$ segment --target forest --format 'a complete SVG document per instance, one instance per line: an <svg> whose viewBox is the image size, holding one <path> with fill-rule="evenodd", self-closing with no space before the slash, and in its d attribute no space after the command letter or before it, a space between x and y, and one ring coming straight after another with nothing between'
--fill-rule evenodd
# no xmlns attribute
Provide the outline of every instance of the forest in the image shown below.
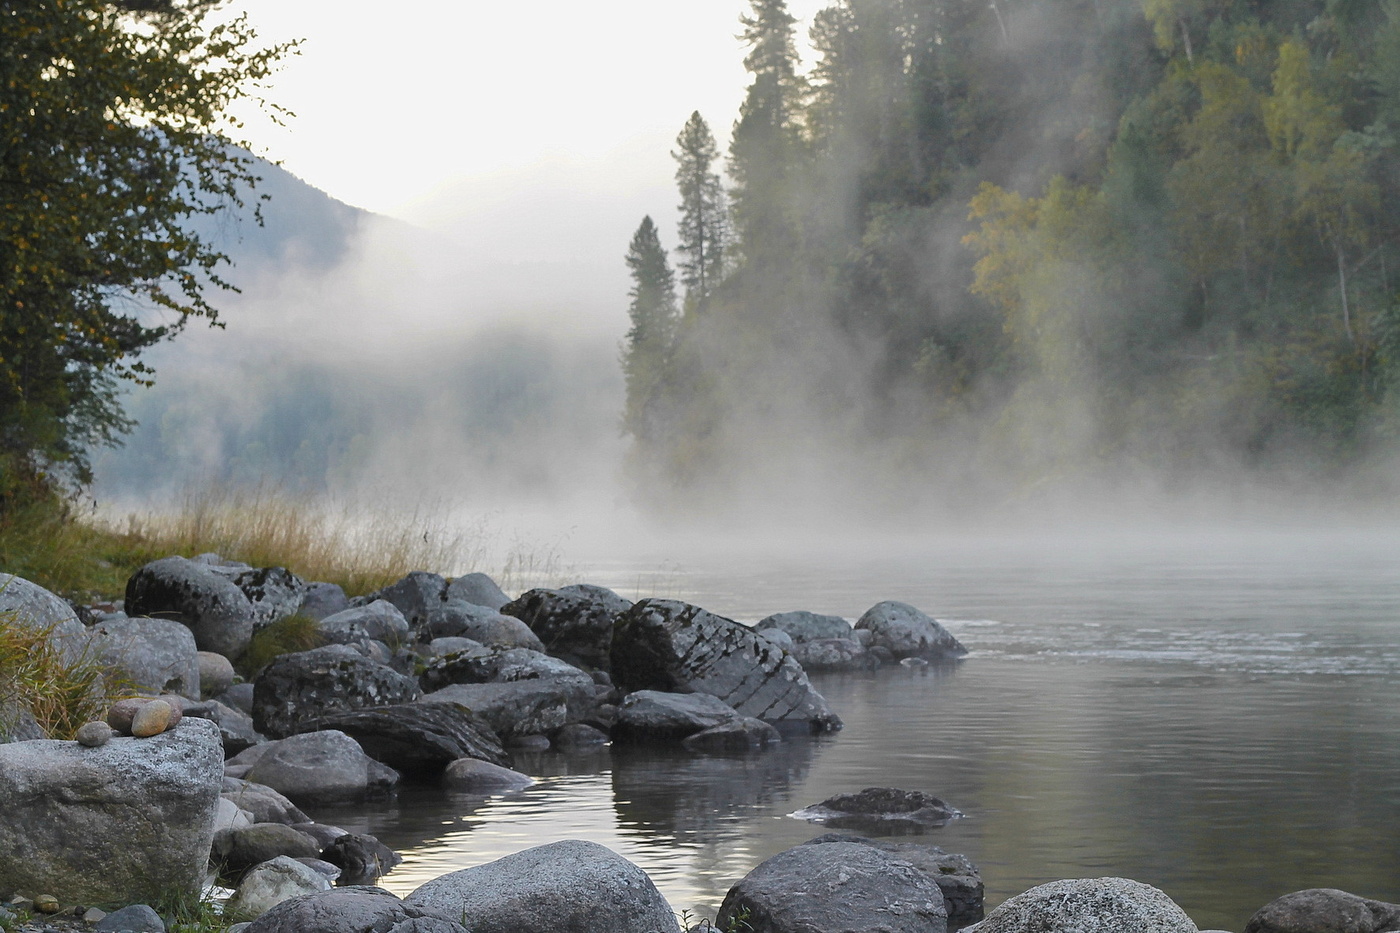
<svg viewBox="0 0 1400 933"><path fill-rule="evenodd" d="M784 0L754 0L741 25L750 83L724 155L706 118L696 112L675 139L680 221L670 250L650 216L641 222L625 256L632 279L630 328L621 350L632 475L650 491L726 492L754 475L789 481L856 475L854 487L902 501L922 494L1028 496L1048 488L1143 484L1171 491L1222 475L1320 487L1387 489L1400 422L1400 2L1350 0L841 0L817 14L803 43Z"/></svg>

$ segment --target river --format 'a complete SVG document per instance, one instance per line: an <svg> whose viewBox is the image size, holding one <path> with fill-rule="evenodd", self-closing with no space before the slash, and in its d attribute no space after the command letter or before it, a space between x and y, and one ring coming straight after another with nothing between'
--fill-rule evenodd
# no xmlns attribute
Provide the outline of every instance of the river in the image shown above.
<svg viewBox="0 0 1400 933"><path fill-rule="evenodd" d="M375 834L405 857L381 883L401 896L432 877L557 839L586 838L606 845L645 868L676 910L712 918L728 887L762 859L826 831L787 814L836 793L883 785L927 791L945 799L968 816L917 838L969 856L982 869L989 907L1038 883L1061 878L1119 875L1159 886L1202 927L1240 931L1253 911L1281 893L1308 887L1335 887L1400 903L1400 536L1387 529L1339 531L1295 527L1289 530L871 540L826 549L747 546L673 556L658 550L578 565L579 579L610 586L629 598L672 595L749 624L772 612L801 608L855 618L879 599L902 599L943 620L972 653L955 667L812 676L845 729L747 758L717 758L607 748L585 755L518 754L516 765L539 780L523 793L483 800L410 787L386 805L312 812L328 822Z"/></svg>

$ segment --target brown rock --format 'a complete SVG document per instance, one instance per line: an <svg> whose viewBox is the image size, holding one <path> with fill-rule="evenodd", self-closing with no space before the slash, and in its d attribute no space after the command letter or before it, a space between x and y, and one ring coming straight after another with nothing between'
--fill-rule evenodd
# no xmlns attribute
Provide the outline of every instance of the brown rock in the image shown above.
<svg viewBox="0 0 1400 933"><path fill-rule="evenodd" d="M110 709L107 716L108 725L120 735L130 735L133 717L138 710L149 701L146 697L135 697L117 701Z"/></svg>
<svg viewBox="0 0 1400 933"><path fill-rule="evenodd" d="M49 895L37 895L34 900L34 907L36 911L46 914L54 914L59 911L60 905L56 897Z"/></svg>
<svg viewBox="0 0 1400 933"><path fill-rule="evenodd" d="M139 708L132 719L131 734L137 737L150 737L164 732L171 723L173 710L171 704L163 700L152 700Z"/></svg>

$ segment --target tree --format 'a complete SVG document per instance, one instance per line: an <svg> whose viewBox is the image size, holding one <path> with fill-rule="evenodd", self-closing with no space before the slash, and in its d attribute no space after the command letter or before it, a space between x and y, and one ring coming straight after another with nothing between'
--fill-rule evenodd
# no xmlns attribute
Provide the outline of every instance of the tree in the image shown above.
<svg viewBox="0 0 1400 933"><path fill-rule="evenodd" d="M139 359L143 351L179 332L192 317L218 323L208 293L233 288L219 273L228 258L193 230L192 219L241 205L257 181L251 155L230 137L239 127L228 115L231 104L250 98L278 119L285 113L260 98L262 83L295 43L259 48L245 17L217 24L209 17L216 0L32 0L0 7L0 508L26 484L52 489L63 480L85 483L90 479L88 451L92 445L114 445L131 424L120 408L121 382L148 383L152 373Z"/></svg>
<svg viewBox="0 0 1400 933"><path fill-rule="evenodd" d="M719 153L708 125L698 111L693 113L677 138L677 149L671 154L677 163L676 181L681 198L677 251L685 257L678 264L688 299L703 303L723 275L726 224L724 196L719 176L710 170Z"/></svg>
<svg viewBox="0 0 1400 933"><path fill-rule="evenodd" d="M625 431L639 440L649 440L657 434L654 412L675 333L676 311L674 277L656 227L650 216L645 216L631 240L626 260L633 283L630 293L631 301L628 310L631 326L626 335L622 355L622 364L626 385L626 398L623 425Z"/></svg>

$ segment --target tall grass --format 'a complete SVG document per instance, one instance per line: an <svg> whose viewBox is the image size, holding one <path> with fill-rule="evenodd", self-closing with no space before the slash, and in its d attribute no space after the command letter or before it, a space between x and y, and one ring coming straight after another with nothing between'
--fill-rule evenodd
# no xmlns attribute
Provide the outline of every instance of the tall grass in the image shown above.
<svg viewBox="0 0 1400 933"><path fill-rule="evenodd" d="M71 739L85 722L105 719L106 710L126 685L106 678L103 666L87 655L67 656L63 640L52 637L52 627L32 627L20 622L14 611L0 613L0 709L27 710L51 738Z"/></svg>

